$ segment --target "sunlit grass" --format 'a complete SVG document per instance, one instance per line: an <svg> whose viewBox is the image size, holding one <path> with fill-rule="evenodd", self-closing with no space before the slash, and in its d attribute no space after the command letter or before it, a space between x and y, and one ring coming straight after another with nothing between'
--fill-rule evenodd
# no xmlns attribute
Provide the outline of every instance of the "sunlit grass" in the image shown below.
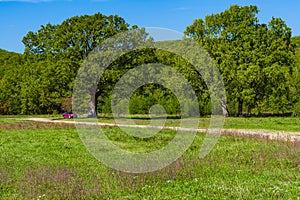
<svg viewBox="0 0 300 200"><path fill-rule="evenodd" d="M199 133L190 147L181 158L169 166L159 171L143 174L124 173L109 168L99 162L90 154L81 141L75 128L65 125L24 122L21 126L18 122L11 126L0 129L0 174L1 178L0 185L0 199L64 199L191 199L295 199L299 198L300 176L300 144L298 143L264 140L252 138L221 137L212 152L203 159L199 159L198 155L205 135ZM107 135L111 141L130 151L141 152L153 151L167 145L176 133L170 130L161 132L157 136L146 139L140 139L126 135L117 128L105 128Z"/></svg>

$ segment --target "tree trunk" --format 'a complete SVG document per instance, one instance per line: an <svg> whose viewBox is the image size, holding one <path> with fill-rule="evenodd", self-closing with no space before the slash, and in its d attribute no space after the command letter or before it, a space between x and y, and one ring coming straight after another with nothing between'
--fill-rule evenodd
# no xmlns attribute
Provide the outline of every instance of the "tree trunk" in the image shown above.
<svg viewBox="0 0 300 200"><path fill-rule="evenodd" d="M238 117L242 116L243 114L243 102L244 101L240 100L238 102Z"/></svg>
<svg viewBox="0 0 300 200"><path fill-rule="evenodd" d="M91 99L90 99L88 104L89 108L89 110L88 117L91 118L96 118L98 117L97 112L97 102L99 95L100 97L101 91L99 90L98 89L94 95L92 93L91 95Z"/></svg>
<svg viewBox="0 0 300 200"><path fill-rule="evenodd" d="M97 117L96 108L95 103L96 105L95 98L96 97L92 97L89 101L88 103L89 109L88 117L91 118L95 118Z"/></svg>
<svg viewBox="0 0 300 200"><path fill-rule="evenodd" d="M97 118L98 116L98 112L97 114L98 108L98 97L100 96L101 92L100 90L97 90L95 96L95 110Z"/></svg>
<svg viewBox="0 0 300 200"><path fill-rule="evenodd" d="M227 107L226 102L223 100L220 101L223 113L224 116L227 117L229 116L229 111Z"/></svg>
<svg viewBox="0 0 300 200"><path fill-rule="evenodd" d="M251 108L252 107L248 106L248 111L247 116L250 117L251 117Z"/></svg>
<svg viewBox="0 0 300 200"><path fill-rule="evenodd" d="M97 100L100 94L100 92L99 91L95 91L97 92L93 95L94 94L91 94L91 98L89 102L89 110L88 117L92 118L94 117L98 117L97 110Z"/></svg>

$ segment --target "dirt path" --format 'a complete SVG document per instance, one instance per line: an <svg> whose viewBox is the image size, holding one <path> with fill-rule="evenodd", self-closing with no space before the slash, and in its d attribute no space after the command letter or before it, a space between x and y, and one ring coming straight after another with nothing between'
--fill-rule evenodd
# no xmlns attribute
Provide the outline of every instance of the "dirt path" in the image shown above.
<svg viewBox="0 0 300 200"><path fill-rule="evenodd" d="M259 138L269 140L291 141L292 142L300 142L300 132L289 132L285 131L267 130L257 130L237 129L223 129L222 131L222 135L235 136L239 137L254 138ZM105 123L83 122L76 122L72 120L67 121L63 120L52 120L44 118L25 118L21 120L25 120L34 121L40 122L51 123L63 123L83 125L103 126L112 127L116 127L139 128L143 128L148 129L146 128L161 129L159 130L164 129L184 131L195 131L204 133L207 132L207 129L198 129L178 127L164 126L157 126L137 125L115 124Z"/></svg>

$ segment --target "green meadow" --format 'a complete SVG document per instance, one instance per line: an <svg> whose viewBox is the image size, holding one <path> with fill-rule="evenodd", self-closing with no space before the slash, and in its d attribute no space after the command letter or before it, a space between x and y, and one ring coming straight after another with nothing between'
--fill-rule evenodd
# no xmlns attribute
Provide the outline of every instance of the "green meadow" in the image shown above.
<svg viewBox="0 0 300 200"><path fill-rule="evenodd" d="M298 199L300 195L300 143L265 140L255 138L242 138L226 136L222 136L214 148L206 157L199 159L198 155L205 135L199 133L190 147L180 158L167 167L155 172L135 174L117 171L102 164L90 154L79 138L76 128L69 124L51 124L36 122L28 122L1 118L0 141L1 154L0 159L0 199ZM173 138L176 131L164 130L159 133L159 137L141 139L126 135L119 128L105 128L105 133L109 139L123 148L134 152L149 151L162 148ZM270 118L270 124L276 124L276 118ZM249 119L234 119L243 122ZM294 123L298 123L298 119L294 118Z"/></svg>

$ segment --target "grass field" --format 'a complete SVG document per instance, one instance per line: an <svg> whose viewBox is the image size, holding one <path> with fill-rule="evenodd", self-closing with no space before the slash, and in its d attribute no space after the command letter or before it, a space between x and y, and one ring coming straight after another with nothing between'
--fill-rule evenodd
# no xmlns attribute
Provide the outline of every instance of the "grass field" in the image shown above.
<svg viewBox="0 0 300 200"><path fill-rule="evenodd" d="M0 199L300 199L300 144L298 143L264 140L252 138L221 137L215 147L209 155L202 159L197 158L204 135L198 134L194 142L185 154L171 165L159 171L142 174L123 173L109 168L98 162L87 150L80 139L76 130L72 125L54 124L47 124L35 122L22 122L1 118L0 141L0 174L1 178L0 185ZM124 148L131 151L146 151L158 149L167 144L175 133L166 130L161 133L164 137L159 137L152 139L137 139L130 136L125 136L118 128L106 128L107 135L110 139ZM270 124L275 124L279 118L274 118ZM293 122L298 124L298 118ZM292 123L290 127L297 126Z"/></svg>

